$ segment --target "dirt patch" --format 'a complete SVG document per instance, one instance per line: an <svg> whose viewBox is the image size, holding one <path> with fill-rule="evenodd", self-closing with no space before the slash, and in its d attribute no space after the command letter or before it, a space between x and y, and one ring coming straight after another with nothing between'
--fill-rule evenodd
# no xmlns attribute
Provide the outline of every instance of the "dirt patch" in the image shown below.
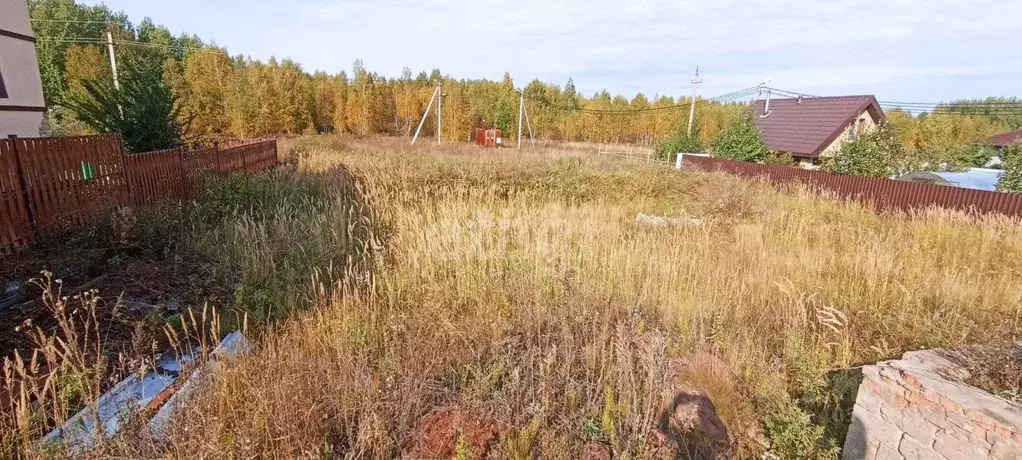
<svg viewBox="0 0 1022 460"><path fill-rule="evenodd" d="M97 315L102 325L107 349L111 352L119 352L143 345L152 354L152 343L162 340L159 331L168 318L190 307L201 309L204 304L220 307L232 305L234 274L216 270L212 263L202 260L182 260L175 258L158 261L118 261L114 264L109 263L105 253L97 251L86 251L78 256L69 256L44 265L53 268L53 289L59 289L59 297L68 297L71 308L75 306L75 296L86 290L97 290L99 299ZM0 356L11 356L16 349L24 356L28 356L34 346L31 337L23 331L32 325L48 332L56 331L58 324L52 313L42 300L42 289L34 283L24 283L24 295L28 300L0 311ZM60 277L60 272L71 273L69 278ZM89 274L97 274L94 278L84 280ZM42 278L36 269L34 278ZM71 265L57 265L69 261Z"/></svg>
<svg viewBox="0 0 1022 460"><path fill-rule="evenodd" d="M974 386L1017 404L1022 404L1022 343L1013 343L1009 342L989 345L975 345L962 348L949 353L951 359L961 366L968 372L969 376L964 379L964 383ZM958 381L956 376L945 375Z"/></svg>
<svg viewBox="0 0 1022 460"><path fill-rule="evenodd" d="M403 458L408 459L440 459L459 458L482 459L494 458L498 449L501 429L499 422L491 418L477 415L463 409L443 409L435 412L421 419L417 425L417 437Z"/></svg>

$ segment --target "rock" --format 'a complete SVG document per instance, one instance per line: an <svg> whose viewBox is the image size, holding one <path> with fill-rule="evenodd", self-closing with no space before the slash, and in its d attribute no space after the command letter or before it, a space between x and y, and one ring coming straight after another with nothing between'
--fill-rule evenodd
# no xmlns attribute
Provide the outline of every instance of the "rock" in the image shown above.
<svg viewBox="0 0 1022 460"><path fill-rule="evenodd" d="M694 216L687 216L671 217L650 215L639 212L636 217L636 224L654 227L676 226L689 227L696 227L702 224L701 219Z"/></svg>
<svg viewBox="0 0 1022 460"><path fill-rule="evenodd" d="M722 459L727 457L731 441L727 428L717 413L713 404L705 392L689 386L679 386L675 391L675 395L668 408L661 416L659 427L660 438L667 444L674 444L676 452L685 452L696 453L695 458Z"/></svg>

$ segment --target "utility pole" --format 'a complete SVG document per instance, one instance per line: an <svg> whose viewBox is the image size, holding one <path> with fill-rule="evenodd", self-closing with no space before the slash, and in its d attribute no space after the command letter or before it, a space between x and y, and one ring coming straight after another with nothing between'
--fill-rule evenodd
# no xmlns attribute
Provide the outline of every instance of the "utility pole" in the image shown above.
<svg viewBox="0 0 1022 460"><path fill-rule="evenodd" d="M438 81L437 90L438 99L437 120L437 143L441 145L442 131L442 118L443 114L442 109L442 102L444 95L442 91L442 79Z"/></svg>
<svg viewBox="0 0 1022 460"><path fill-rule="evenodd" d="M529 133L531 146L534 148L535 146L533 130L531 124L529 117L527 107L523 105L523 111L525 116L525 120Z"/></svg>
<svg viewBox="0 0 1022 460"><path fill-rule="evenodd" d="M112 33L108 30L106 34L109 54L109 57L112 74L114 86L116 90L120 90L116 63L113 42Z"/></svg>
<svg viewBox="0 0 1022 460"><path fill-rule="evenodd" d="M426 119L435 100L438 97L439 85L434 91L425 111L421 120L416 130L412 140L411 144L414 145L418 137Z"/></svg>
<svg viewBox="0 0 1022 460"><path fill-rule="evenodd" d="M697 96L697 89L699 84L702 83L702 79L699 78L699 70L698 65L696 69L695 76L691 80L693 91L691 100L690 105L690 111L687 130L687 134L690 138L692 135L693 125L695 112L695 108Z"/></svg>
<svg viewBox="0 0 1022 460"><path fill-rule="evenodd" d="M522 129L523 125L524 109L524 93L522 90L520 93L520 100L518 122L517 148L521 150Z"/></svg>

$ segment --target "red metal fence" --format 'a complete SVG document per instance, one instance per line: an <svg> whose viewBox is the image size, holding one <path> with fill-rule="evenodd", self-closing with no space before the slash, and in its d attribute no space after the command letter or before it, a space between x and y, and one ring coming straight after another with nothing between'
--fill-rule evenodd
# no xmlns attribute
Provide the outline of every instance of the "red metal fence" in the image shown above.
<svg viewBox="0 0 1022 460"><path fill-rule="evenodd" d="M120 135L93 136L60 138L20 138L13 136L0 140L0 251L30 243L38 231L77 225L92 217L124 204L142 205L159 201L181 201L197 199L201 191L203 173L258 173L277 163L276 140L259 141L223 149L218 148L187 150L181 148L134 154L124 154Z"/></svg>
<svg viewBox="0 0 1022 460"><path fill-rule="evenodd" d="M898 181L884 178L873 178L834 174L829 172L808 170L792 167L730 161L721 159L687 156L683 160L685 166L692 166L709 171L721 171L749 178L764 178L775 184L797 183L831 191L842 197L873 204L879 210L910 210L938 206L950 209L981 213L997 213L1013 216L1022 216L1022 194L1005 193L976 190L947 186Z"/></svg>

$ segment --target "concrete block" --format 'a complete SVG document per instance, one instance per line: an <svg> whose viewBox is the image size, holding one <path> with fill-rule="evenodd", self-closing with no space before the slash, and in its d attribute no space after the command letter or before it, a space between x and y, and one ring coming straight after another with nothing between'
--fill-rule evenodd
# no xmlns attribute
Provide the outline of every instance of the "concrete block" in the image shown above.
<svg viewBox="0 0 1022 460"><path fill-rule="evenodd" d="M945 458L934 452L931 447L931 443L920 442L906 433L902 438L898 451L906 460L945 460Z"/></svg>
<svg viewBox="0 0 1022 460"><path fill-rule="evenodd" d="M903 431L892 423L877 415L864 411L853 412L853 424L858 420L862 425L863 430L866 436L876 439L881 445L896 449L900 442Z"/></svg>
<svg viewBox="0 0 1022 460"><path fill-rule="evenodd" d="M906 412L901 424L901 429L905 432L907 436L911 436L915 440L928 447L932 446L939 428L925 419L916 411Z"/></svg>
<svg viewBox="0 0 1022 460"><path fill-rule="evenodd" d="M999 441L994 443L990 451L988 458L994 460L1022 460L1022 446L1012 443L1008 443Z"/></svg>
<svg viewBox="0 0 1022 460"><path fill-rule="evenodd" d="M944 431L940 431L935 435L934 450L945 457L949 460L974 460L987 458L989 452L989 448L982 445L978 445L972 440L959 439Z"/></svg>
<svg viewBox="0 0 1022 460"><path fill-rule="evenodd" d="M895 449L884 445L880 445L876 454L875 460L905 460L905 457L898 453Z"/></svg>

